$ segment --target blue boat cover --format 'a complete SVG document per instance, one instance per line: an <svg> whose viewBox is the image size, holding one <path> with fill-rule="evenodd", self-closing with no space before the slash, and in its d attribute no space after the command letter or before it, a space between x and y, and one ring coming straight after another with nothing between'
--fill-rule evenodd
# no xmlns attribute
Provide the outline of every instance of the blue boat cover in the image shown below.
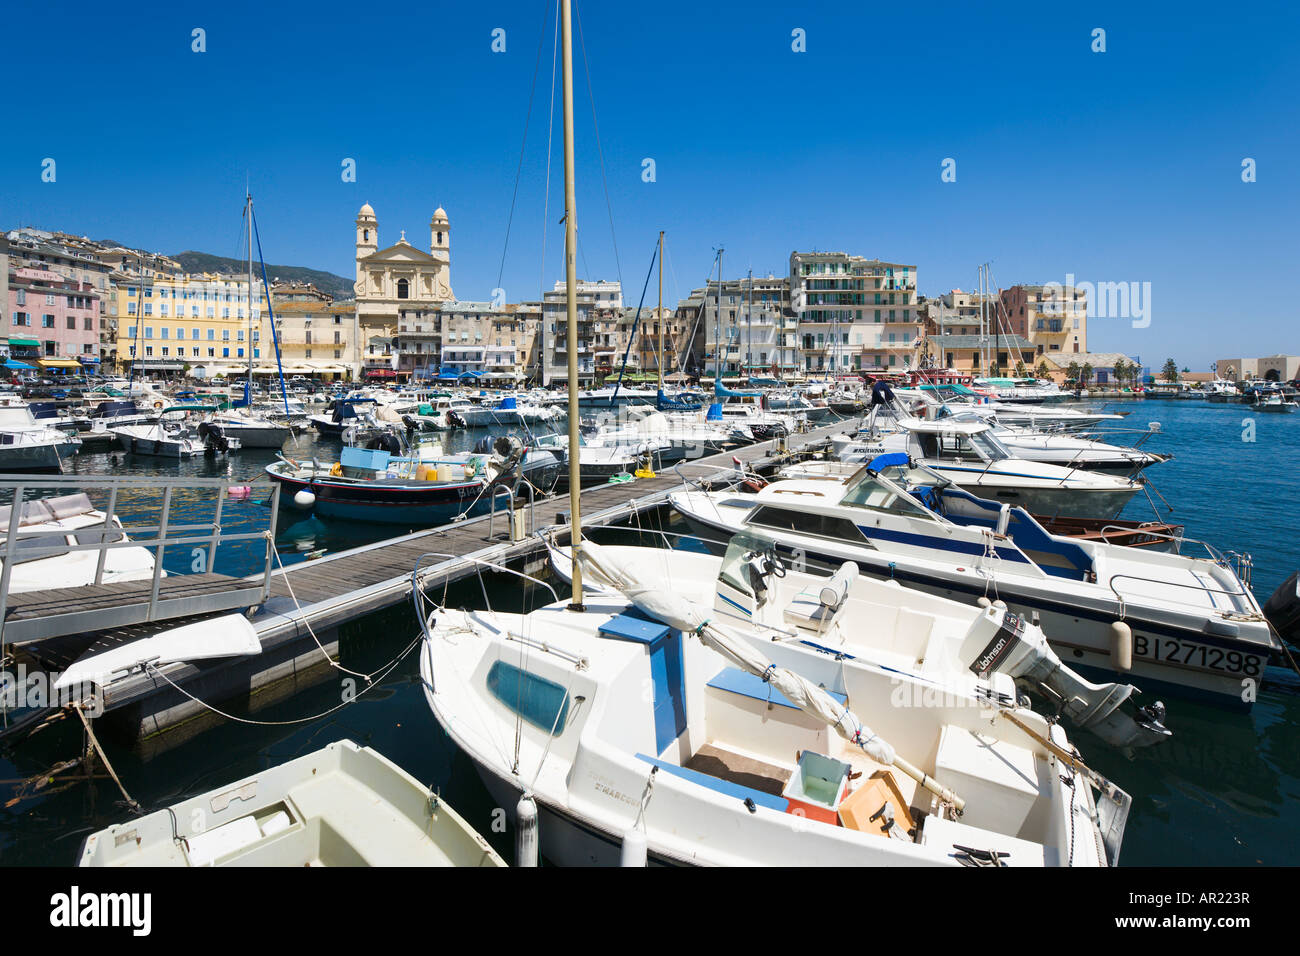
<svg viewBox="0 0 1300 956"><path fill-rule="evenodd" d="M888 453L876 456L867 466L867 470L878 473L884 468L896 466L906 466L910 464L910 460L907 454L899 452L897 453Z"/></svg>

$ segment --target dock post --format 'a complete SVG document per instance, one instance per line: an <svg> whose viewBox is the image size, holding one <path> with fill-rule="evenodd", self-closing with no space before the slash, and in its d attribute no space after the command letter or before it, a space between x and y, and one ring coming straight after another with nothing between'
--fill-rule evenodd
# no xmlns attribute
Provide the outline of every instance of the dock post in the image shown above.
<svg viewBox="0 0 1300 956"><path fill-rule="evenodd" d="M3 568L0 572L0 665L4 661L6 654L4 639L4 623L7 610L10 577L13 564L13 556L18 529L20 525L23 507L24 486L20 484L15 487L7 537L4 546ZM8 727L8 711L7 706L4 710L4 726Z"/></svg>
<svg viewBox="0 0 1300 956"><path fill-rule="evenodd" d="M165 541L168 528L172 486L169 484L164 487L162 507L155 560L149 604L146 620L153 621L159 592L165 547Z"/></svg>
<svg viewBox="0 0 1300 956"><path fill-rule="evenodd" d="M108 503L106 507L104 526L105 530L101 540L101 547L97 561L95 584L97 586L102 584L103 575L108 547L108 541L116 506L118 487L116 483L111 487Z"/></svg>

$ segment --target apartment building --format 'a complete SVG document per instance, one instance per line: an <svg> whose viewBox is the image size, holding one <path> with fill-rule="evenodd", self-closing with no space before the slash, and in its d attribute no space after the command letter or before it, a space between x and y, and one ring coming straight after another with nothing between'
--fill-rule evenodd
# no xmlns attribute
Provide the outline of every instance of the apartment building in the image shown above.
<svg viewBox="0 0 1300 956"><path fill-rule="evenodd" d="M35 361L23 361L43 371L57 374L97 372L100 364L99 330L101 302L99 291L90 282L78 281L46 268L12 267L8 270L6 343L11 360L13 350L18 349Z"/></svg>
<svg viewBox="0 0 1300 956"><path fill-rule="evenodd" d="M1034 345L1036 355L1055 358L1054 353L1082 354L1088 352L1087 333L1088 304L1086 291L1069 286L1049 283L1045 285L1016 285L1000 293L1001 309L998 326L1004 331L1025 337ZM1072 359L1066 355L1057 364L1068 363Z"/></svg>
<svg viewBox="0 0 1300 956"><path fill-rule="evenodd" d="M361 377L361 357L359 328L354 300L336 300L310 284L282 283L272 285L272 305L280 354L280 364L287 373L307 375L322 381L355 380ZM274 344L268 341L266 351L260 355L260 369L267 373L276 371Z"/></svg>
<svg viewBox="0 0 1300 956"><path fill-rule="evenodd" d="M118 327L116 346L119 368L173 373L202 368L205 375L242 368L275 355L263 350L262 284L254 279L251 304L248 279L235 276L205 273L198 275L160 275L138 278L124 278L116 288Z"/></svg>
<svg viewBox="0 0 1300 956"><path fill-rule="evenodd" d="M923 328L917 302L917 266L866 258L839 252L791 252L789 270L791 306L797 316L801 355L805 374L830 376L861 371L901 370L915 366Z"/></svg>
<svg viewBox="0 0 1300 956"><path fill-rule="evenodd" d="M609 340L609 336L617 334L619 314L623 308L621 282L612 280L577 280L577 370L580 385L592 386L597 378L597 345L603 358L607 363L617 349ZM551 290L544 293L540 306L539 345L538 352L541 365L541 384L568 381L567 323L567 286L565 281L557 281Z"/></svg>

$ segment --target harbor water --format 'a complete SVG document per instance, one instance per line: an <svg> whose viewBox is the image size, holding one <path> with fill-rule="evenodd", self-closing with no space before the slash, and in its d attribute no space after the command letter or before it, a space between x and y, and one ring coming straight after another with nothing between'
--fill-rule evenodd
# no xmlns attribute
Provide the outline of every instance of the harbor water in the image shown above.
<svg viewBox="0 0 1300 956"><path fill-rule="evenodd" d="M106 734L100 738L126 791L148 810L156 809L345 738L375 748L439 792L509 860L513 855L511 837L499 824L513 813L498 814L469 761L451 745L428 710L413 653L368 689L362 675L381 668L411 642L419 626L408 602L348 625L342 631L340 670L323 663L316 678L222 707L232 716L177 729L173 740L130 744ZM1292 848L1300 843L1300 677L1273 666L1250 714L1239 714L1177 698L1167 699L1172 740L1127 757L1083 733L1072 733L1089 763L1133 795L1121 862L1124 866L1284 865L1292 862ZM1254 415L1248 407L1187 401L1112 402L1136 426L1159 420L1162 430L1143 447L1175 455L1173 460L1149 470L1160 518L1184 524L1187 536L1254 556L1253 585L1261 603L1300 563L1300 544L1291 510L1295 462L1300 459L1300 421L1288 415ZM131 816L112 780L68 778L41 787L37 778L81 750L83 730L66 719L0 753L0 863L8 865L71 865L86 834ZM89 477L138 474L228 477L238 484L257 479L274 453L249 450L221 458L172 462L102 451L79 455L67 471ZM285 565L417 529L346 522L327 522L285 506L280 516L275 552ZM544 590L486 577L493 607L521 611L550 598ZM266 528L265 496L225 501L222 524L231 532ZM259 571L264 556L251 544L244 549L223 548L214 569L230 575ZM289 457L335 461L339 445L302 435L284 449ZM472 606L483 602L477 579L451 587L448 603ZM210 520L210 501L176 504L175 519ZM482 433L466 432L445 435L449 452L471 447ZM1150 520L1153 506L1139 495L1122 516ZM119 507L126 522L149 502L127 496ZM189 571L189 552L167 555L167 570ZM354 703L317 718L351 696Z"/></svg>

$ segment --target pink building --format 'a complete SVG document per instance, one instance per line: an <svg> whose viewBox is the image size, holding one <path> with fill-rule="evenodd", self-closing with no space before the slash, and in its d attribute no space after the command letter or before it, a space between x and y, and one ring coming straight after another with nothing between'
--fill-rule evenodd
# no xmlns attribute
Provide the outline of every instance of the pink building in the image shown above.
<svg viewBox="0 0 1300 956"><path fill-rule="evenodd" d="M35 268L18 268L10 274L8 290L8 322L5 330L12 357L52 372L63 373L98 370L100 357L99 317L100 313L99 294L90 283L76 281L54 272Z"/></svg>

